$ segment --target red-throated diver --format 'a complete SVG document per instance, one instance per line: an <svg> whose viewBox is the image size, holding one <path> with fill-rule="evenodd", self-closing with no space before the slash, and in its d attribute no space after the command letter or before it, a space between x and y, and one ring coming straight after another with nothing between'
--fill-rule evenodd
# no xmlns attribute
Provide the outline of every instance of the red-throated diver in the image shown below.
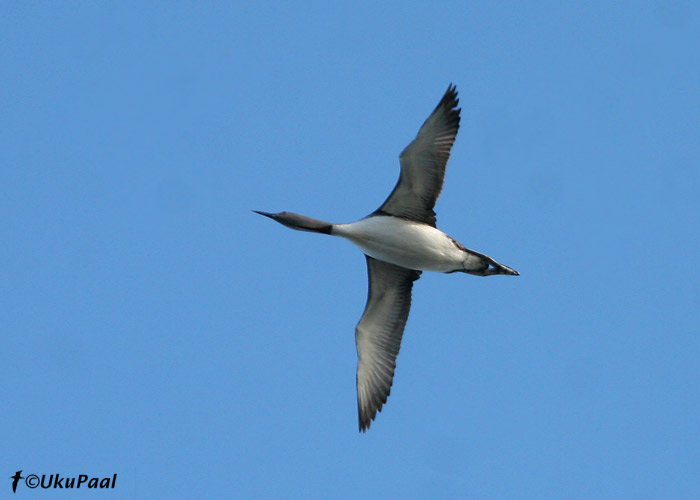
<svg viewBox="0 0 700 500"><path fill-rule="evenodd" d="M366 254L369 282L369 292L365 310L356 328L356 343L358 356L357 385L359 428L363 432L367 430L389 395L402 336L410 309L412 285L420 276L422 270L447 273L462 272L480 276L501 275L520 275L517 271L501 264L486 255L468 249L454 239L437 229L434 206L441 191L447 162L459 127L460 117L456 87L451 84L436 108L422 126L414 140L400 154L401 173L396 186L385 202L375 212L360 220L349 224L334 224L289 212L271 213L255 211L293 229L315 232L343 237L355 244Z"/></svg>

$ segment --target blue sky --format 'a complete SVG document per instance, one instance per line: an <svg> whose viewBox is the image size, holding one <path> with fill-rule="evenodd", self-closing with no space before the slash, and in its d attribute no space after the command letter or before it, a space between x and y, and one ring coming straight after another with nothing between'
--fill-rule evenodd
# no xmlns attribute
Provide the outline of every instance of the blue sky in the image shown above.
<svg viewBox="0 0 700 500"><path fill-rule="evenodd" d="M0 473L119 476L116 490L94 493L95 498L252 498L689 499L700 493L700 167L700 8L695 2L355 2L350 4L258 2L2 2L0 6L0 219L1 427L4 431ZM462 122L437 208L439 227L467 245L521 271L520 278L425 274L416 285L391 397L368 433L357 433L354 329L366 301L366 265L361 253L345 241L288 230L249 211L291 211L345 223L369 214L385 199L398 177L398 157L452 81L460 91ZM78 492L30 491L21 483L15 497L65 498ZM1 496L12 495L8 478Z"/></svg>

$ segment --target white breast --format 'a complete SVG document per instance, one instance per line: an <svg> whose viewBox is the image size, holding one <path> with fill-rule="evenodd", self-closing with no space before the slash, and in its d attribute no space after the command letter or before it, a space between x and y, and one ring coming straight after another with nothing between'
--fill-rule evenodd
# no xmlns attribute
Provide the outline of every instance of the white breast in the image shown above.
<svg viewBox="0 0 700 500"><path fill-rule="evenodd" d="M434 227L392 216L373 216L348 224L333 225L332 234L345 238L355 244L366 254L374 258L410 269L441 272L448 272L462 269L466 255L449 236Z"/></svg>

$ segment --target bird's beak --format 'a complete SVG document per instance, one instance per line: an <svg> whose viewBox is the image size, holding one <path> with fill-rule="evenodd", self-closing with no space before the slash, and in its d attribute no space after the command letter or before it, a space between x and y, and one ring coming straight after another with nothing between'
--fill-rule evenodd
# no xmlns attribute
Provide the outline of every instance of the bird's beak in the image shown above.
<svg viewBox="0 0 700 500"><path fill-rule="evenodd" d="M253 212L257 213L264 216L268 217L274 220L275 218L275 214L270 213L261 211L253 210Z"/></svg>

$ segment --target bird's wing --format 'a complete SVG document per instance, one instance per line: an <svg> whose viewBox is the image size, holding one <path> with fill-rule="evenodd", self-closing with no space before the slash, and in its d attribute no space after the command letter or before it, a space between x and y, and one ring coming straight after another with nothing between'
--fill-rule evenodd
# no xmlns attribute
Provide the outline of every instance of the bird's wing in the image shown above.
<svg viewBox="0 0 700 500"><path fill-rule="evenodd" d="M359 427L362 432L368 429L371 422L386 401L390 391L402 336L408 316L411 303L411 294L413 282L419 278L420 272L391 264L366 256L369 282L368 300L363 314L356 328L356 343L358 355L357 384Z"/></svg>
<svg viewBox="0 0 700 500"><path fill-rule="evenodd" d="M442 188L446 166L459 126L461 109L457 109L458 103L456 86L450 85L438 105L422 126L414 140L403 151L400 156L401 171L399 179L393 191L375 214L385 213L425 223L435 227L436 221L433 209Z"/></svg>

